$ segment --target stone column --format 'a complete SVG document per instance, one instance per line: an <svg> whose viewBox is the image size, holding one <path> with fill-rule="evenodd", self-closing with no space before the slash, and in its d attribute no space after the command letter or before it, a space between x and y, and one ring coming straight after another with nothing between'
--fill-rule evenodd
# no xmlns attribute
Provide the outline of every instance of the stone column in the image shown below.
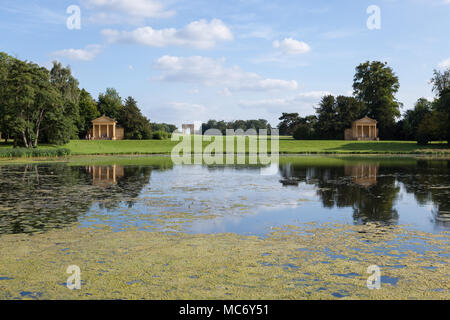
<svg viewBox="0 0 450 320"><path fill-rule="evenodd" d="M116 140L116 123L114 123L113 126L113 140Z"/></svg>
<svg viewBox="0 0 450 320"><path fill-rule="evenodd" d="M107 129L107 138L109 138L109 125L106 125Z"/></svg>

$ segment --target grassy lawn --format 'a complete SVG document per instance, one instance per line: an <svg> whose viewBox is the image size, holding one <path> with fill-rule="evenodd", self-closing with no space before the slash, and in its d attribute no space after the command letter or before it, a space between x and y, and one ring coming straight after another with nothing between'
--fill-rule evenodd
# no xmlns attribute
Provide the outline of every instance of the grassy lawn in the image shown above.
<svg viewBox="0 0 450 320"><path fill-rule="evenodd" d="M413 141L354 141L332 140L302 140L284 139L280 141L280 153L369 153L396 153L400 154L405 153L432 153L439 152L450 153L450 148L447 144L435 143L425 146L421 146Z"/></svg>
<svg viewBox="0 0 450 320"><path fill-rule="evenodd" d="M279 149L281 154L295 154L314 153L337 154L349 154L353 153L366 154L415 154L438 153L450 153L450 148L447 144L439 143L433 143L426 146L421 146L412 141L354 141L332 140L295 140L289 137L280 137ZM96 141L74 140L62 147L70 149L73 155L120 154L169 154L177 143L169 140L148 140ZM0 143L0 148L11 148L13 144L8 144ZM55 148L55 146L41 145L40 148ZM204 142L205 147L210 142Z"/></svg>

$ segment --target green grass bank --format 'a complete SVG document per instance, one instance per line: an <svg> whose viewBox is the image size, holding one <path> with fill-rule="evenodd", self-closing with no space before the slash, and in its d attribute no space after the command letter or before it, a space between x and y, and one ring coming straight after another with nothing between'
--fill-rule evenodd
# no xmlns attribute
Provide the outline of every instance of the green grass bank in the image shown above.
<svg viewBox="0 0 450 320"><path fill-rule="evenodd" d="M445 143L434 143L424 146L419 145L415 142L411 141L354 141L332 140L295 140L289 137L281 137L279 143L279 150L280 154L450 154L450 146ZM137 154L170 154L172 150L179 142L168 140L133 140L111 141L97 141L73 140L66 145L57 147L56 146L42 145L37 148L47 150L64 148L70 151L70 155L114 155ZM7 149L13 149L11 144L0 143L0 153L8 153ZM58 151L53 154L50 152L42 152L51 156L58 156ZM203 141L203 149L211 142ZM270 151L270 140L267 147ZM235 140L235 151L237 143ZM246 150L248 153L248 142ZM36 150L36 154L40 153Z"/></svg>

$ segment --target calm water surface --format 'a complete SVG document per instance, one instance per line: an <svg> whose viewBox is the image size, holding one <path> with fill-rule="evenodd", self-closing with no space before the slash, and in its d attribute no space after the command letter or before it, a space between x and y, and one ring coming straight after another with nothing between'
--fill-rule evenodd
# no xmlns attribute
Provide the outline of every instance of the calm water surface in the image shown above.
<svg viewBox="0 0 450 320"><path fill-rule="evenodd" d="M150 162L129 160L125 163L119 160L104 164L84 163L80 164L70 163L7 165L0 165L0 234L44 232L53 228L62 228L77 222L82 226L111 226L116 231L132 228L194 233L215 233L232 232L240 234L264 236L274 228L286 225L298 225L307 222L353 224L372 222L391 225L406 225L410 228L433 233L450 229L450 161L439 159L431 160L412 158L391 158L296 157L292 158L282 158L273 175L263 175L260 166L187 166L173 166L168 158Z"/></svg>

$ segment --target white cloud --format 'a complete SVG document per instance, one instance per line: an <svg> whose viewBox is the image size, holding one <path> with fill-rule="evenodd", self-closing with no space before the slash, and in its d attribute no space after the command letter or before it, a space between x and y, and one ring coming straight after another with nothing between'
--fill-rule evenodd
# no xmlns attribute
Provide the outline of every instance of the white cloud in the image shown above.
<svg viewBox="0 0 450 320"><path fill-rule="evenodd" d="M80 2L88 8L107 11L99 13L105 20L110 14L112 19L115 13L122 15L127 15L136 18L166 18L174 15L174 11L167 11L161 1L153 0L83 0Z"/></svg>
<svg viewBox="0 0 450 320"><path fill-rule="evenodd" d="M450 58L446 59L440 62L438 66L440 68L445 69L450 68ZM448 0L449 2L450 4L450 0Z"/></svg>
<svg viewBox="0 0 450 320"><path fill-rule="evenodd" d="M213 19L209 22L204 19L192 22L180 30L171 28L156 30L149 26L138 28L130 32L107 29L101 32L106 37L109 42L114 43L120 42L127 43L135 43L155 47L178 46L195 47L193 48L205 49L213 47L220 41L228 41L233 40L233 35L229 28L219 19Z"/></svg>
<svg viewBox="0 0 450 320"><path fill-rule="evenodd" d="M308 52L312 49L310 47L307 43L300 41L296 40L292 38L285 38L284 40L280 41L277 40L273 42L273 47L278 49L287 54L303 54Z"/></svg>
<svg viewBox="0 0 450 320"><path fill-rule="evenodd" d="M89 61L94 59L101 52L102 48L100 45L94 44L93 45L89 45L87 46L83 49L66 49L58 51L52 53L52 55L72 60L83 61Z"/></svg>
<svg viewBox="0 0 450 320"><path fill-rule="evenodd" d="M224 96L232 96L232 92L227 88L225 88L221 90L220 89L219 94L220 94Z"/></svg>
<svg viewBox="0 0 450 320"><path fill-rule="evenodd" d="M314 108L318 103L323 96L331 94L330 92L324 91L311 91L298 94L292 97L284 98L261 99L259 100L241 100L238 104L242 107L250 108L263 109L267 110L271 112L297 112L303 116L310 115L314 113Z"/></svg>
<svg viewBox="0 0 450 320"><path fill-rule="evenodd" d="M198 56L186 57L167 56L167 55L158 59L154 64L155 68L161 70L162 75L157 79L163 81L200 83L207 86L215 86L226 87L229 91L238 90L264 90L285 89L292 90L298 88L298 83L294 80L286 80L265 78L255 73L245 72L239 66L227 67L224 64L226 59L221 59L217 60L210 58Z"/></svg>
<svg viewBox="0 0 450 320"><path fill-rule="evenodd" d="M152 121L172 123L176 125L180 125L183 123L192 123L199 120L201 121L208 118L208 113L214 112L211 106L206 107L205 105L196 103L174 101L170 102L164 103L162 107L151 110L154 115L155 119Z"/></svg>
<svg viewBox="0 0 450 320"><path fill-rule="evenodd" d="M197 112L203 112L207 110L207 109L204 105L192 103L180 102L169 102L168 105L174 110L178 111Z"/></svg>

